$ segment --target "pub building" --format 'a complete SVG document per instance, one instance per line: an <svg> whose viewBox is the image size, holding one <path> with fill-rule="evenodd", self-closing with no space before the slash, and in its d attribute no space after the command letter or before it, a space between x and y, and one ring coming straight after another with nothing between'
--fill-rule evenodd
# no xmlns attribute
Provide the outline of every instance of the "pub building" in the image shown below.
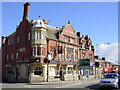
<svg viewBox="0 0 120 90"><path fill-rule="evenodd" d="M94 76L94 65L90 65L90 64L86 67L85 66L80 67L80 61L83 60L83 65L84 65L84 61L88 60L88 63L94 63L95 62L94 57L94 47L90 38L88 35L83 36L80 32L76 33L74 29L70 23L70 21L64 26L60 27L56 27L50 26L48 21L44 19L42 21L40 18L37 20L30 20L29 17L30 3L28 2L24 4L24 9L23 16L22 20L16 28L16 31L14 32L10 35L6 36L2 36L2 70L3 80L6 81L28 82L44 82L49 81L55 79L55 77L60 76L60 69L61 71L62 80L77 80L81 79L78 77L84 78L90 76Z"/></svg>

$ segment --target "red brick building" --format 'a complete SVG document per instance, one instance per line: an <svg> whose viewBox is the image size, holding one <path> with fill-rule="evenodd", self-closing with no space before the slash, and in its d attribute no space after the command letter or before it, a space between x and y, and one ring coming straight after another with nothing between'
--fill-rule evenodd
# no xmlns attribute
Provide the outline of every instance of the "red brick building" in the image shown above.
<svg viewBox="0 0 120 90"><path fill-rule="evenodd" d="M24 6L23 20L20 23L15 32L10 35L6 37L2 36L2 51L3 71L3 78L12 79L10 80L16 81L14 80L21 81L27 81L34 82L45 81L49 80L54 77L60 75L60 70L62 70L62 74L63 80L73 80L73 76L74 76L74 80L78 80L78 76L80 75L80 71L82 76L86 76L86 68L88 71L90 76L90 71L91 72L93 72L91 75L94 75L94 72L93 66L87 66L87 68L82 67L81 70L80 70L79 59L84 60L89 58L90 62L94 63L94 47L91 40L88 36L89 35L83 36L81 36L80 32L75 33L75 29L71 26L70 21L65 26L61 27L54 27L47 24L49 24L47 20L41 20L39 19L35 21L36 20L29 20L29 13L30 3L25 3ZM48 55L50 55L51 60L48 63ZM8 78L8 76L12 76L12 78Z"/></svg>
<svg viewBox="0 0 120 90"><path fill-rule="evenodd" d="M103 58L99 58L99 56L95 56L95 65L96 67L95 68L96 74L94 74L100 78L104 76L104 74L109 73L119 73L119 65L113 64L112 62L106 61L104 57Z"/></svg>

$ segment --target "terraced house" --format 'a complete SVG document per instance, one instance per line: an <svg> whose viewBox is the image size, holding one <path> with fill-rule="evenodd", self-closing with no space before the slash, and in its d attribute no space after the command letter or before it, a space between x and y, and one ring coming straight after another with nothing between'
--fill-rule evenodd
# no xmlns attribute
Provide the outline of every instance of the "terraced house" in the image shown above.
<svg viewBox="0 0 120 90"><path fill-rule="evenodd" d="M71 26L70 21L64 26L60 27L56 27L50 26L47 20L43 20L37 19L39 20L29 20L29 14L30 2L29 4L28 2L24 4L24 9L23 18L18 27L17 27L15 32L8 36L2 36L2 48L3 72L3 76L4 80L13 81L26 81L35 82L50 81L50 80L60 76L62 81L63 80L78 80L87 76L94 76L94 47L91 40L88 36L88 35L84 36L79 32L76 33L73 27ZM89 64L86 66L80 64L80 61L87 61L87 59Z"/></svg>

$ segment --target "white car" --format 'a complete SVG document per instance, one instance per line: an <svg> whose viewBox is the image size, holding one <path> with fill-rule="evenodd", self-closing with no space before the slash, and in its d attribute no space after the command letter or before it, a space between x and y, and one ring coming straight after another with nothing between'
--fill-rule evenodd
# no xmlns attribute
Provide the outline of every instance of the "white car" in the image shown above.
<svg viewBox="0 0 120 90"><path fill-rule="evenodd" d="M102 78L99 82L99 84L100 88L105 87L103 88L108 87L119 88L119 74L115 73L109 73L111 74L107 74L103 77L105 78Z"/></svg>

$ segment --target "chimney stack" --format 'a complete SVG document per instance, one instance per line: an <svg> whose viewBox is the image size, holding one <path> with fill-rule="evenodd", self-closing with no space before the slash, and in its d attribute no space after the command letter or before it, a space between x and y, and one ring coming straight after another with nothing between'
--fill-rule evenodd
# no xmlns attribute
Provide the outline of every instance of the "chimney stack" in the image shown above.
<svg viewBox="0 0 120 90"><path fill-rule="evenodd" d="M44 19L43 20L44 24L47 24L48 26L48 21Z"/></svg>
<svg viewBox="0 0 120 90"><path fill-rule="evenodd" d="M2 42L1 42L3 46L4 42L4 36L2 36Z"/></svg>
<svg viewBox="0 0 120 90"><path fill-rule="evenodd" d="M24 4L24 10L23 17L23 21L26 20L28 20L29 11L30 5L30 3L28 2Z"/></svg>
<svg viewBox="0 0 120 90"><path fill-rule="evenodd" d="M70 24L70 21L68 21L68 24Z"/></svg>
<svg viewBox="0 0 120 90"><path fill-rule="evenodd" d="M80 39L80 32L77 32L77 35Z"/></svg>
<svg viewBox="0 0 120 90"><path fill-rule="evenodd" d="M87 36L86 34L85 39L88 40L88 35Z"/></svg>

